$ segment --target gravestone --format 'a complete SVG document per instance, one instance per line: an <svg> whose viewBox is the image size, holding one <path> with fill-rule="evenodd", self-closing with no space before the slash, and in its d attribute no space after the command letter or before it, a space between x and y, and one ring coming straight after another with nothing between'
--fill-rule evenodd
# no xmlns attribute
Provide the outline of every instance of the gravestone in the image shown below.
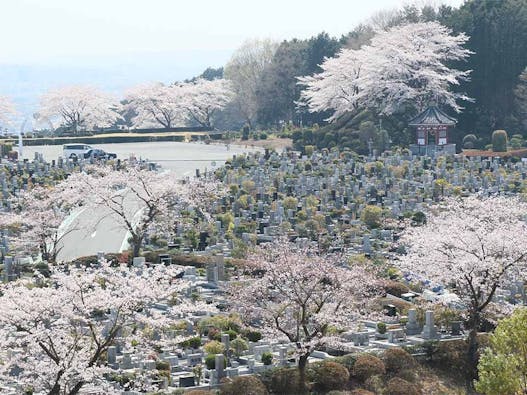
<svg viewBox="0 0 527 395"><path fill-rule="evenodd" d="M279 366L283 367L287 365L287 347L281 346L283 347L279 347Z"/></svg>
<svg viewBox="0 0 527 395"><path fill-rule="evenodd" d="M353 332L351 337L354 345L357 346L365 346L369 345L369 336L368 332L355 332L354 334Z"/></svg>
<svg viewBox="0 0 527 395"><path fill-rule="evenodd" d="M365 235L363 238L363 252L366 254L371 254L372 252L372 248L370 239L368 235Z"/></svg>
<svg viewBox="0 0 527 395"><path fill-rule="evenodd" d="M438 339L440 336L437 331L437 327L435 326L434 321L433 311L426 311L425 314L425 324L423 328L422 334L421 334L424 339L429 340L434 339Z"/></svg>
<svg viewBox="0 0 527 395"><path fill-rule="evenodd" d="M193 376L181 376L183 377L179 377L179 387L185 388L188 387L194 387L195 385L195 377Z"/></svg>
<svg viewBox="0 0 527 395"><path fill-rule="evenodd" d="M131 353L129 352L124 352L123 355L122 361L120 365L120 368L123 369L131 369L132 367Z"/></svg>
<svg viewBox="0 0 527 395"><path fill-rule="evenodd" d="M14 264L13 257L9 256L5 256L4 259L4 271L3 269L4 281L7 282L13 280L14 276Z"/></svg>
<svg viewBox="0 0 527 395"><path fill-rule="evenodd" d="M218 280L218 272L217 268L215 264L208 264L206 268L206 272L207 282L212 283L216 283Z"/></svg>
<svg viewBox="0 0 527 395"><path fill-rule="evenodd" d="M225 370L224 362L225 364L225 356L222 354L216 354L215 357L215 367L217 382L219 383L224 376L225 378L225 373L224 368Z"/></svg>
<svg viewBox="0 0 527 395"><path fill-rule="evenodd" d="M409 309L408 312L408 321L405 327L406 331L406 334L410 336L413 335L419 334L421 332L421 328L418 322L417 321L416 313L417 313L415 309Z"/></svg>
<svg viewBox="0 0 527 395"><path fill-rule="evenodd" d="M405 334L403 329L390 329L392 330L388 330L388 342L391 343L397 343L405 340Z"/></svg>
<svg viewBox="0 0 527 395"><path fill-rule="evenodd" d="M461 334L461 321L452 321L451 324L451 335L456 336L462 335Z"/></svg>
<svg viewBox="0 0 527 395"><path fill-rule="evenodd" d="M225 351L226 355L229 355L230 345L230 338L229 334L222 334L221 337L221 341L225 348Z"/></svg>
<svg viewBox="0 0 527 395"><path fill-rule="evenodd" d="M136 267L143 267L146 261L144 257L134 257L133 260L133 266Z"/></svg>
<svg viewBox="0 0 527 395"><path fill-rule="evenodd" d="M200 354L190 354L187 356L187 360L188 366L193 367L202 364L202 355Z"/></svg>
<svg viewBox="0 0 527 395"><path fill-rule="evenodd" d="M107 350L107 360L110 365L112 365L116 363L117 350L115 346L109 346Z"/></svg>

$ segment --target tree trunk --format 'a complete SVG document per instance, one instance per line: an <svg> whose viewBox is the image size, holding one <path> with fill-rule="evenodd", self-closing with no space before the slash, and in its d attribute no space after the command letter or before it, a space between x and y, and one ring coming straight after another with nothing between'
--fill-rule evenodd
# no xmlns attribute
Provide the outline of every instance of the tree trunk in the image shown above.
<svg viewBox="0 0 527 395"><path fill-rule="evenodd" d="M60 385L57 383L55 383L55 384L48 394L49 395L60 395Z"/></svg>
<svg viewBox="0 0 527 395"><path fill-rule="evenodd" d="M471 381L477 379L478 375L477 367L479 358L478 351L478 342L477 335L480 324L480 316L479 311L472 311L470 318L470 330L468 338L468 368L469 378Z"/></svg>
<svg viewBox="0 0 527 395"><path fill-rule="evenodd" d="M140 251L142 244L144 232L138 232L136 228L132 231L130 228L129 231L132 235L130 239L128 240L131 240L133 257L139 257Z"/></svg>
<svg viewBox="0 0 527 395"><path fill-rule="evenodd" d="M133 257L139 257L140 253L141 243L136 241L134 238L133 243Z"/></svg>
<svg viewBox="0 0 527 395"><path fill-rule="evenodd" d="M74 395L78 394L80 390L84 385L84 381L80 381L71 389L68 395Z"/></svg>
<svg viewBox="0 0 527 395"><path fill-rule="evenodd" d="M61 389L61 387L59 383L60 379L64 372L62 371L64 370L60 370L57 374L56 379L55 377L55 382L52 388L48 394L49 395L60 395ZM54 362L58 363L57 361ZM42 343L41 346L42 348Z"/></svg>
<svg viewBox="0 0 527 395"><path fill-rule="evenodd" d="M306 371L307 362L309 355L310 354L308 354L300 356L298 364L299 374L299 388L300 394L305 394L307 393L306 378L305 369Z"/></svg>

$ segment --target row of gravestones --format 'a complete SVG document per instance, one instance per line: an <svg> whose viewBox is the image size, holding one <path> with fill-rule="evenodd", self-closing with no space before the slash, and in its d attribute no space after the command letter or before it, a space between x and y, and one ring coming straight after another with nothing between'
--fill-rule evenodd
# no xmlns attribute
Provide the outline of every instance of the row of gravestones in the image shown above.
<svg viewBox="0 0 527 395"><path fill-rule="evenodd" d="M412 336L426 340L438 340L442 338L442 334L439 332L434 320L434 315L432 311L425 311L425 322L423 326L420 325L417 320L417 313L415 309L410 309L408 312L408 320L404 327L405 328L392 329L388 330L387 333L386 338L390 344L399 344L406 341L408 336ZM371 333L366 331L342 334L345 341L351 341L356 346L370 346L370 341ZM450 331L448 338L462 336L461 321L452 321Z"/></svg>
<svg viewBox="0 0 527 395"><path fill-rule="evenodd" d="M463 169L473 172L477 169L492 169L496 174L500 166L496 161L481 160L479 165L474 161L454 161L454 166L447 172L445 162L431 160L415 159L410 163L408 175L400 179L395 179L389 170L382 170L379 174L367 175L366 164L352 161L334 163L334 156L329 160L316 155L310 158L298 158L294 163L290 162L291 156L274 154L267 161L255 156L253 161L254 165L244 169L244 175L231 171L226 173L224 180L226 184L236 184L241 191L245 181L253 181L255 193L247 209L242 209L237 202L241 192L236 193L228 199L223 199L215 203L215 210L222 212L232 211L235 217L234 221L235 229L243 222L248 221L256 222L257 234L263 236L261 240L268 238L272 239L279 231L279 225L286 220L295 223L298 210L307 206L306 197L312 195L319 198L318 213L327 215L332 209L346 208L350 213L350 218L358 218L366 204L355 204L356 197L370 199L372 189L385 190L384 195L376 198L374 203L380 206L389 208L395 217L407 211L415 211L423 209L423 205L431 203L431 199L425 198L434 189L433 182L440 176L446 176L454 185L466 183ZM492 190L508 180L491 180L477 176L468 179L475 188ZM277 193L290 194L298 198L299 204L296 209L285 209ZM327 167L319 174L298 171L298 163L307 162ZM501 167L511 172L521 172L523 178L527 173L525 165ZM416 169L420 167L433 168L434 164L438 170L432 174L417 174ZM215 225L217 233L225 237L225 230L218 221ZM386 157L384 163L403 163L402 159ZM277 192L265 193L268 185L276 185ZM331 232L336 231L333 221L328 221L327 226L332 226ZM284 176L283 170L289 171L290 178ZM278 161L279 167L268 165ZM369 250L367 244L364 249Z"/></svg>

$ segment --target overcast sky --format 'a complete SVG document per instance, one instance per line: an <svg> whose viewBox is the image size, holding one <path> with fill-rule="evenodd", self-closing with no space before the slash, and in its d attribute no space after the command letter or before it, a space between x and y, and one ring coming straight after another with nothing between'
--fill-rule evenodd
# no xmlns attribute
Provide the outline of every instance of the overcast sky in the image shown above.
<svg viewBox="0 0 527 395"><path fill-rule="evenodd" d="M147 53L189 53L211 51L211 64L221 61L247 38L268 37L279 39L306 38L323 31L339 36L348 32L376 11L408 4L407 0L166 0L0 0L0 62L42 64L78 64L94 58L122 56L128 58ZM446 4L459 5L463 0L444 0Z"/></svg>

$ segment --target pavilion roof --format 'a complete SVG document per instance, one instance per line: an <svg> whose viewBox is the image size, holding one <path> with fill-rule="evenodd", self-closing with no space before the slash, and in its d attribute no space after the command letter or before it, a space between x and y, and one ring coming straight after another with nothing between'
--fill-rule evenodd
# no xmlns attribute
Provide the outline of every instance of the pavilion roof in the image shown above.
<svg viewBox="0 0 527 395"><path fill-rule="evenodd" d="M458 122L455 118L451 117L442 111L436 106L430 106L422 112L408 122L410 126L437 125L443 125L452 126Z"/></svg>

